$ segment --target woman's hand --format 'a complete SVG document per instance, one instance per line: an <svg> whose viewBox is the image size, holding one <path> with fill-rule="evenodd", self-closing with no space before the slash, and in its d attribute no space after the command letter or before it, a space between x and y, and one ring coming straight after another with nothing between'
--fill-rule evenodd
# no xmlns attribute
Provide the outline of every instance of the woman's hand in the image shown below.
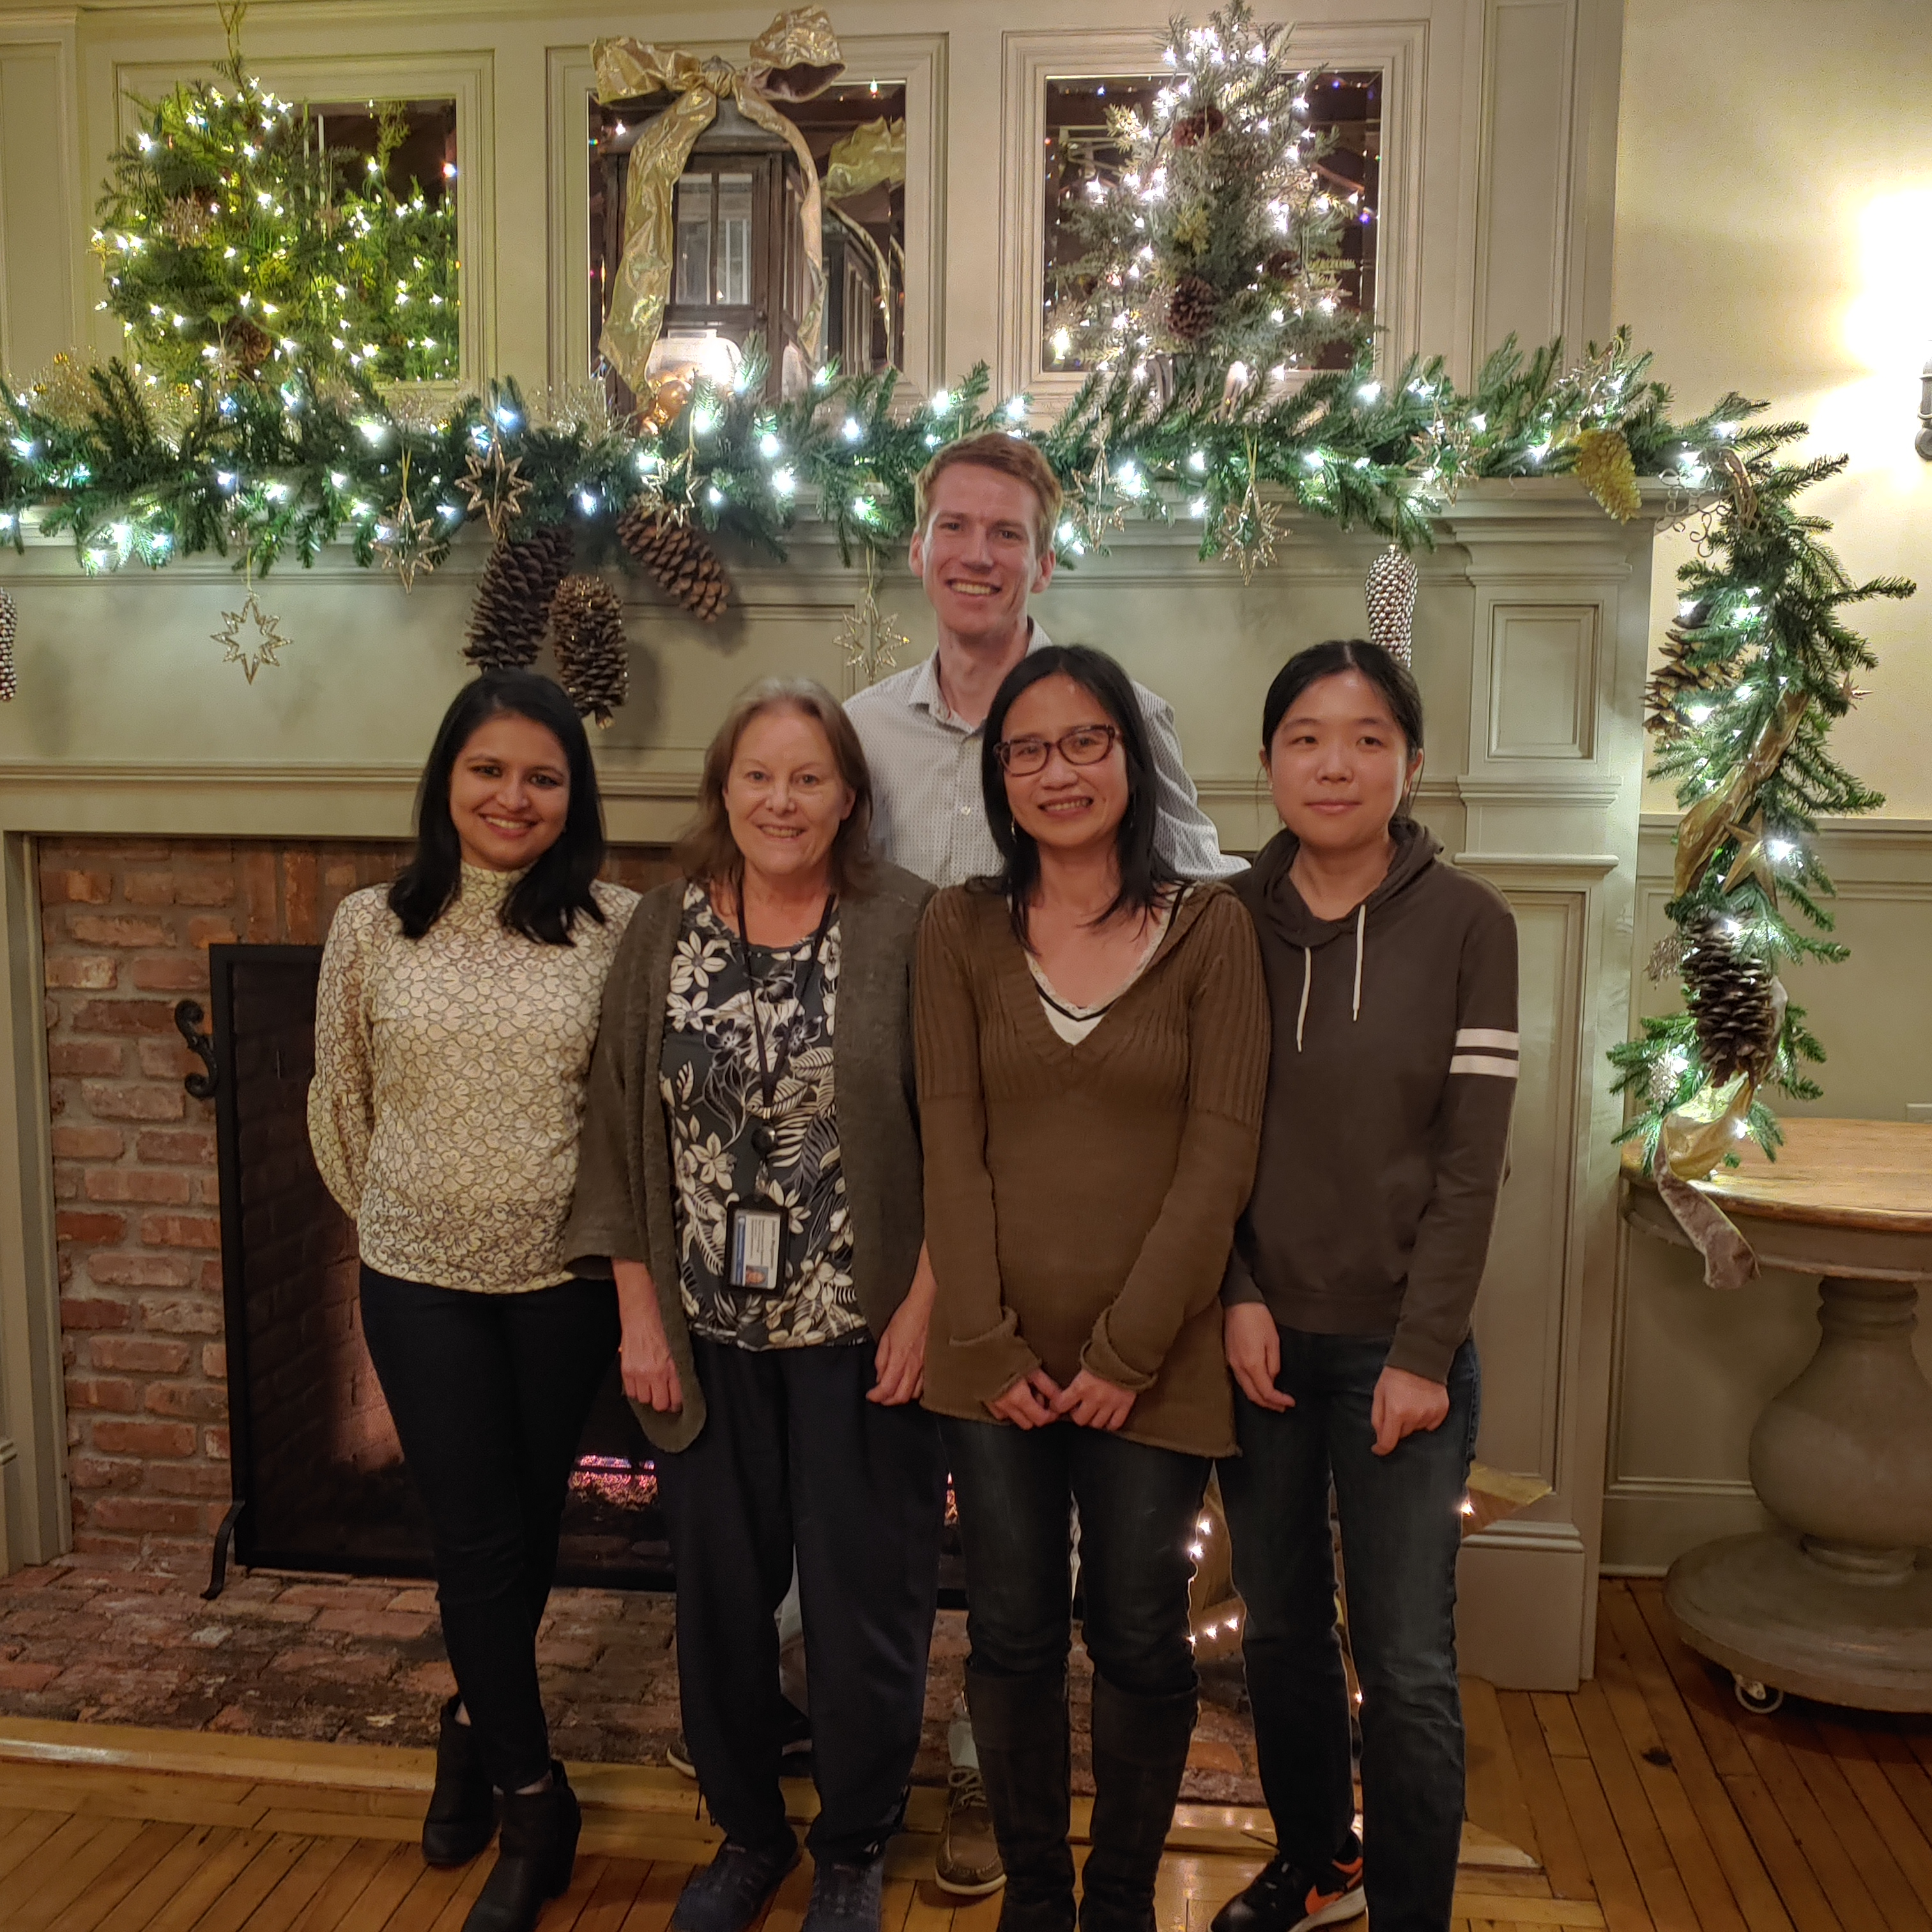
<svg viewBox="0 0 1932 1932"><path fill-rule="evenodd" d="M625 1395L660 1414L674 1414L682 1410L683 1399L680 1379L671 1354L650 1272L644 1263L614 1258L612 1263L616 1284L621 1324L620 1370Z"/></svg>
<svg viewBox="0 0 1932 1932"><path fill-rule="evenodd" d="M984 1406L995 1419L1011 1424L1023 1430L1047 1426L1056 1420L1054 1406L1062 1395L1058 1385L1044 1369L1036 1367L997 1398L987 1401Z"/></svg>
<svg viewBox="0 0 1932 1932"><path fill-rule="evenodd" d="M1275 1386L1281 1365L1279 1329L1271 1314L1264 1303L1244 1303L1224 1306L1224 1354L1240 1389L1250 1402L1262 1408L1280 1412L1294 1406L1294 1398Z"/></svg>
<svg viewBox="0 0 1932 1932"><path fill-rule="evenodd" d="M1373 1454L1388 1456L1406 1436L1418 1431L1432 1431L1441 1425L1448 1414L1450 1401L1446 1385L1403 1370L1385 1366L1378 1377L1372 1402L1372 1424L1375 1433Z"/></svg>
<svg viewBox="0 0 1932 1932"><path fill-rule="evenodd" d="M1055 1416L1066 1418L1081 1425L1111 1431L1118 1430L1126 1421L1136 1400L1136 1392L1118 1386L1083 1368L1052 1404Z"/></svg>
<svg viewBox="0 0 1932 1932"><path fill-rule="evenodd" d="M924 1363L928 1327L936 1295L936 1282L926 1247L922 1244L912 1283L904 1300L892 1317L878 1342L875 1356L875 1382L866 1399L881 1406L899 1406L916 1400L922 1394Z"/></svg>

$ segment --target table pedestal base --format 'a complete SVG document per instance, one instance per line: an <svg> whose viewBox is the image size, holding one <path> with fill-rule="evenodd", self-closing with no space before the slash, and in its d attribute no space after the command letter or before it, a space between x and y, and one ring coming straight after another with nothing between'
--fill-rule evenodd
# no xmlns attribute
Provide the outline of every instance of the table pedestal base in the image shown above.
<svg viewBox="0 0 1932 1932"><path fill-rule="evenodd" d="M1861 1582L1812 1558L1792 1532L1773 1531L1719 1540L1689 1552L1672 1566L1666 1579L1666 1600L1688 1644L1743 1680L1828 1702L1863 1709L1932 1712L1932 1565L1922 1558L1900 1582Z"/></svg>

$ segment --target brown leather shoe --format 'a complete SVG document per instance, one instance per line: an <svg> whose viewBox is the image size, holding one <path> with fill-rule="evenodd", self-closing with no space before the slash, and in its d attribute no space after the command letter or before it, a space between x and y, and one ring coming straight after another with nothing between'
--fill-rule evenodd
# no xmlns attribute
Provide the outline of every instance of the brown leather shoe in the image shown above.
<svg viewBox="0 0 1932 1932"><path fill-rule="evenodd" d="M978 1769L956 1765L951 1772L946 1820L935 1852L935 1880L940 1889L956 1897L974 1898L988 1895L1004 1885L1005 1877L984 1786Z"/></svg>

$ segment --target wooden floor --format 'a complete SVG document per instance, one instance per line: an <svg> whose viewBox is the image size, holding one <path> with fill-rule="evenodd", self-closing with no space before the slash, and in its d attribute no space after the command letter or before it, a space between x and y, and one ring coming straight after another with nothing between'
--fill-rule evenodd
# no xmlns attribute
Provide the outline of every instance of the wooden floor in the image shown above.
<svg viewBox="0 0 1932 1932"><path fill-rule="evenodd" d="M1932 1723L1792 1706L1768 1719L1746 1714L1720 1677L1677 1643L1654 1583L1604 1584L1597 1678L1574 1695L1510 1694L1469 1683L1470 1815L1454 1932L1598 1926L1621 1932L1932 1932ZM426 1870L414 1842L430 1775L424 1753L0 1718L0 1929L29 1932L454 1932L488 1873L488 1856L457 1873ZM684 1876L716 1844L686 1783L668 1771L588 1766L572 1769L586 1814L575 1885L543 1919L544 1932L663 1932ZM1195 1805L1178 1814L1160 1880L1160 1932L1198 1932L1268 1856L1265 1814ZM957 1910L930 1882L932 1844L944 1795L923 1789L889 1859L886 1932L993 1932L998 1897ZM796 1932L810 1886L804 1867L789 1880L766 1920L768 1932Z"/></svg>

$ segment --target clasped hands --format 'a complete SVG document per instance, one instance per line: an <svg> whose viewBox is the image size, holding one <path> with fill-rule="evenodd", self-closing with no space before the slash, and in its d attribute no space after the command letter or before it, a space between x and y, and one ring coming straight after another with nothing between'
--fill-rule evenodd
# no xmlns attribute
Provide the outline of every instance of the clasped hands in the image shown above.
<svg viewBox="0 0 1932 1932"><path fill-rule="evenodd" d="M1135 1392L1112 1384L1083 1368L1064 1390L1043 1368L1036 1366L1000 1396L984 1405L993 1417L1024 1430L1046 1426L1062 1419L1112 1432L1119 1430L1127 1418L1136 1400Z"/></svg>

